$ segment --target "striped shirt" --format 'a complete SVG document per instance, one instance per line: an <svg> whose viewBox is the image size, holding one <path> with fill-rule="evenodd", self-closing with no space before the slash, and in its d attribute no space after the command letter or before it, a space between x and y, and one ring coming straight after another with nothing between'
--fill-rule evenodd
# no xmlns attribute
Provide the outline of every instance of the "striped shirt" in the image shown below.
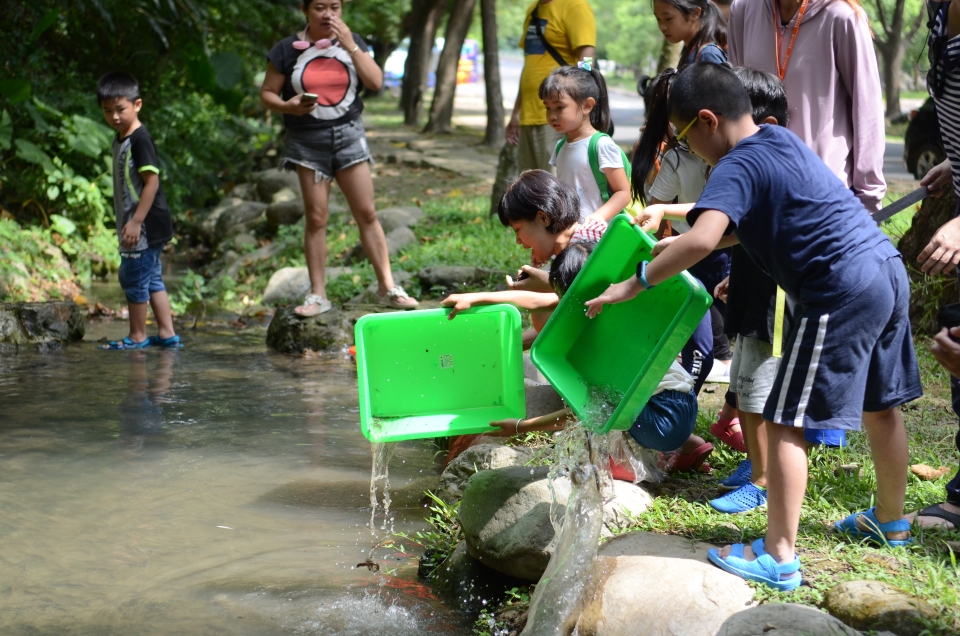
<svg viewBox="0 0 960 636"><path fill-rule="evenodd" d="M935 66L928 75L928 89L934 100L942 139L947 156L950 162L954 192L960 197L960 35L948 39L947 10L950 3L944 3L943 7L938 13L930 35L930 50L932 61L935 60ZM938 79L942 84L942 92L938 95L935 88Z"/></svg>

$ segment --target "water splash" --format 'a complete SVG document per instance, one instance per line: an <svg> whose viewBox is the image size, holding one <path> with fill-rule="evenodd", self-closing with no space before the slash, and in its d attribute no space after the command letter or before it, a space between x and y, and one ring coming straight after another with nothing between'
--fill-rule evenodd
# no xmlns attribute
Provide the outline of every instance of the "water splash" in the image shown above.
<svg viewBox="0 0 960 636"><path fill-rule="evenodd" d="M389 463L397 443L371 443L372 463L370 489L371 514L369 526L372 534L376 535L376 518L378 506L383 508L383 521L380 529L394 533L394 518L391 514L390 509L391 500L389 491L390 487L389 478ZM382 494L382 498L378 502L378 489Z"/></svg>

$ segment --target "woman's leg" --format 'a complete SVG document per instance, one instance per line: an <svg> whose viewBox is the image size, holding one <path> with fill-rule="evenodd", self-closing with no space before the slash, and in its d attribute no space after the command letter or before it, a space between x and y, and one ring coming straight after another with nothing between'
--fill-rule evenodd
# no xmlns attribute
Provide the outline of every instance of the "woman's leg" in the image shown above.
<svg viewBox="0 0 960 636"><path fill-rule="evenodd" d="M305 215L304 252L313 294L326 298L325 287L325 269L327 254L326 232L328 220L328 206L330 183L327 179L316 183L314 170L303 166L297 166L297 172L303 196Z"/></svg>
<svg viewBox="0 0 960 636"><path fill-rule="evenodd" d="M338 171L335 175L336 180L346 199L359 228L362 247L374 268L379 287L378 293L382 295L395 286L390 267L388 250L383 230L376 215L373 186L369 163L364 161Z"/></svg>

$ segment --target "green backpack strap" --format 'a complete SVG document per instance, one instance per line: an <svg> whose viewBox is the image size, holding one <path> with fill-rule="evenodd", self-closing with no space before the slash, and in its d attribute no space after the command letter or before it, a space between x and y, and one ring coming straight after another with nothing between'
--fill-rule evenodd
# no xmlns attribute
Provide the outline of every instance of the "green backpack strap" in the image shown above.
<svg viewBox="0 0 960 636"><path fill-rule="evenodd" d="M588 147L588 159L597 184L600 190L603 202L607 202L612 193L605 174L601 169L599 165L599 160L598 145L601 137L610 137L606 133L598 132L591 136ZM629 180L632 170L631 165L624 151L618 146L621 156L625 172ZM563 138L557 147L557 153L564 140Z"/></svg>

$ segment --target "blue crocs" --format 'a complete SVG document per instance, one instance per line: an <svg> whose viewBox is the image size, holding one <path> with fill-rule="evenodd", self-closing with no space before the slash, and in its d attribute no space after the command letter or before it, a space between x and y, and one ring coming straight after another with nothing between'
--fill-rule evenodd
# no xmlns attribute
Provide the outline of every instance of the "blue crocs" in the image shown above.
<svg viewBox="0 0 960 636"><path fill-rule="evenodd" d="M761 583L780 591L791 591L800 586L802 579L800 572L800 561L796 554L790 563L778 564L774 558L764 551L764 541L763 537L750 544L757 558L752 561L747 561L743 556L744 544L732 544L730 554L724 559L720 557L717 549L708 549L708 559L723 570L744 579ZM784 579L782 575L790 575Z"/></svg>
<svg viewBox="0 0 960 636"><path fill-rule="evenodd" d="M853 513L841 521L835 523L836 531L858 539L868 539L880 545L887 545L894 547L909 545L913 540L909 538L902 540L891 540L886 537L886 533L899 532L910 532L910 522L903 518L882 524L875 515L875 507L861 512ZM857 524L857 517L862 517L864 523L870 530L863 531Z"/></svg>
<svg viewBox="0 0 960 636"><path fill-rule="evenodd" d="M728 514L736 514L748 512L766 505L767 501L767 490L758 487L748 480L747 484L737 489L709 502L709 505L720 512Z"/></svg>
<svg viewBox="0 0 960 636"><path fill-rule="evenodd" d="M182 346L179 335L176 334L168 338L163 339L158 336L149 336L148 341L149 339L152 345L164 348L181 348Z"/></svg>
<svg viewBox="0 0 960 636"><path fill-rule="evenodd" d="M149 348L153 343L149 337L140 342L135 342L128 336L119 341L110 341L107 343L99 346L99 349L104 350L129 350Z"/></svg>
<svg viewBox="0 0 960 636"><path fill-rule="evenodd" d="M752 475L752 464L749 459L745 459L740 464L736 470L729 476L718 483L719 487L723 490L735 490L745 485L750 482Z"/></svg>

